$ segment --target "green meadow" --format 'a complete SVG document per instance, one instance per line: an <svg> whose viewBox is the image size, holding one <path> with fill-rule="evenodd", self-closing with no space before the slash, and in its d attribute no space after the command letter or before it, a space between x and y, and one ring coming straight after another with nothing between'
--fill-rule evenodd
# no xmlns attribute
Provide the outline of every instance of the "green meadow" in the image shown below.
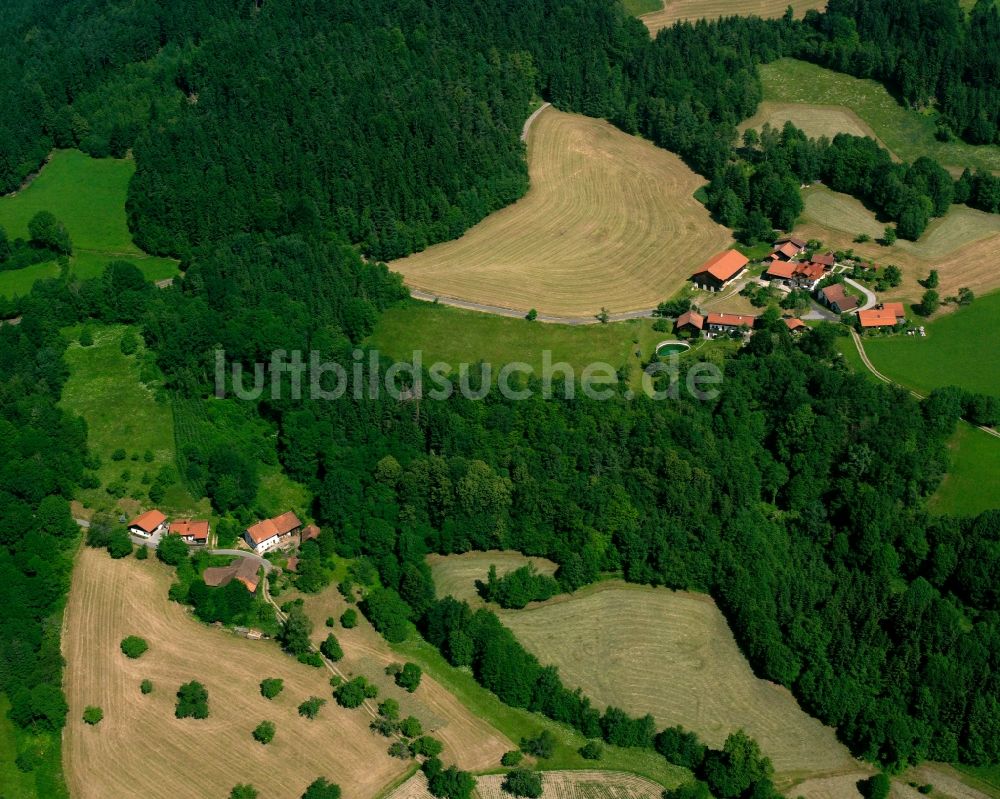
<svg viewBox="0 0 1000 799"><path fill-rule="evenodd" d="M950 469L930 502L930 507L934 512L958 515L974 515L988 509L1000 508L1000 439L961 421L955 434L949 442L950 456Z"/></svg>
<svg viewBox="0 0 1000 799"><path fill-rule="evenodd" d="M930 156L946 166L1000 170L1000 146L979 146L967 144L957 139L950 142L939 142L935 136L935 116L905 108L877 81L860 79L799 60L784 58L759 67L765 101L802 104L841 105L854 112L866 122L891 151L904 160L911 161L923 155ZM808 114L810 109L804 108L803 113Z"/></svg>
<svg viewBox="0 0 1000 799"><path fill-rule="evenodd" d="M60 739L47 734L33 735L17 728L7 715L10 705L6 695L0 694L0 796L4 799L69 799L62 773ZM15 762L18 755L25 752L32 753L33 767L30 771L22 771Z"/></svg>
<svg viewBox="0 0 1000 799"><path fill-rule="evenodd" d="M127 188L135 169L134 163L127 159L94 159L77 150L53 151L51 158L29 185L12 196L0 197L0 224L11 238L28 238L28 221L39 211L48 210L65 224L73 243L74 253L70 262L71 271L82 278L96 277L111 260L127 260L136 264L151 282L171 277L178 273L176 261L147 255L136 246L128 229L125 211ZM0 273L0 295L11 296L27 293L36 279L58 276L58 267L54 262Z"/></svg>
<svg viewBox="0 0 1000 799"><path fill-rule="evenodd" d="M938 318L926 325L927 336L896 336L876 337L865 340L865 351L877 369L900 384L925 394L937 387L955 385L971 391L1000 396L1000 328L996 325L1000 315L1000 292L995 292L978 298L970 305Z"/></svg>
<svg viewBox="0 0 1000 799"><path fill-rule="evenodd" d="M552 364L564 362L575 368L578 380L584 367L595 362L607 363L615 369L626 366L633 386L637 386L642 362L650 359L658 343L675 338L674 333L653 331L653 319L646 318L605 324L573 325L542 323L460 309L441 304L411 300L388 309L383 313L367 343L390 358L409 360L415 351L420 351L425 369L437 361L449 363L456 371L461 363L473 364L483 361L494 365L494 374L501 364L523 362L532 367L536 377L542 373L543 353L548 350ZM732 347L727 341L713 341L696 343L691 353L704 357Z"/></svg>

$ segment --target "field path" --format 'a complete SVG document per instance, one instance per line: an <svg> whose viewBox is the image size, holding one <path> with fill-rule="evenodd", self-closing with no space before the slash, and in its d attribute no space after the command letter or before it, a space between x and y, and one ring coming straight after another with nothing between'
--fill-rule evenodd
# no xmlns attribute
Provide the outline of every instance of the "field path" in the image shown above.
<svg viewBox="0 0 1000 799"><path fill-rule="evenodd" d="M526 315L524 311L502 306L485 304L456 298L437 295L411 287L410 292L414 299L433 303L437 303L468 310L521 319ZM574 325L586 325L599 323L595 315L570 317L539 313L536 318L537 322ZM609 314L608 321L613 322L650 317L656 308L649 308L640 310Z"/></svg>
<svg viewBox="0 0 1000 799"><path fill-rule="evenodd" d="M521 139L523 142L527 142L531 125L540 114L547 108L551 106L551 102L544 102L541 106L532 113L525 122L522 129Z"/></svg>
<svg viewBox="0 0 1000 799"><path fill-rule="evenodd" d="M863 363L876 378L885 383L893 385L900 385L879 371L870 360L865 351L861 338L856 331L851 330L851 335L857 348L860 357ZM984 426L974 425L975 427L995 437L1000 438L1000 432L993 428ZM908 390L911 395L920 400L925 399L925 396L913 390Z"/></svg>

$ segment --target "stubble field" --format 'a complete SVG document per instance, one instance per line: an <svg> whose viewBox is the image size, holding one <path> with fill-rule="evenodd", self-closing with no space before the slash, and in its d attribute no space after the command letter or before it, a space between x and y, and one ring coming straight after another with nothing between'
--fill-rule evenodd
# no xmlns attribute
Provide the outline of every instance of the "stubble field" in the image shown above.
<svg viewBox="0 0 1000 799"><path fill-rule="evenodd" d="M614 313L651 308L677 291L697 266L732 243L731 232L711 220L707 211L692 195L705 181L672 154L641 139L623 133L606 122L546 108L532 124L527 142L531 187L523 199L487 218L456 241L443 243L389 265L403 275L407 284L430 294L523 311L533 308L542 313L566 317L591 316L604 307Z"/></svg>
<svg viewBox="0 0 1000 799"><path fill-rule="evenodd" d="M802 711L788 690L754 676L715 603L707 596L608 581L517 611L498 611L502 620L542 663L556 665L566 685L581 688L600 707L615 705L635 714L653 713L659 727L680 724L698 733L709 745L720 746L730 732L742 728L755 738L774 763L781 786L788 787L803 780L851 774L861 775L867 770L836 740L834 731ZM438 592L469 598L474 589L459 587L485 575L491 562L497 564L499 573L526 561L515 554L501 562L497 553L476 553L430 560Z"/></svg>
<svg viewBox="0 0 1000 799"><path fill-rule="evenodd" d="M368 730L369 716L361 711L340 709L332 699L326 671L300 665L270 642L246 640L196 623L180 605L167 601L170 572L156 561L112 560L102 551L83 549L78 558L64 622L65 689L70 709L64 741L64 765L71 794L78 799L141 796L151 799L201 799L226 796L236 783L251 783L266 797L297 797L319 775L341 784L345 799L369 797L406 772L409 764L386 755L386 741ZM204 720L174 718L175 692L182 683L196 679L208 688L210 715ZM119 650L119 640L133 633L148 639L149 651L138 660L129 660ZM329 699L314 721L299 717L297 705L311 695ZM278 728L273 742L265 747L253 740L250 733L261 720L272 720ZM284 692L271 702L260 695L259 682L268 676L285 679ZM91 728L80 719L85 705L101 706L105 720ZM154 691L144 697L138 688L143 678L153 681Z"/></svg>
<svg viewBox="0 0 1000 799"><path fill-rule="evenodd" d="M787 7L792 6L796 17L802 17L807 10L825 8L825 0L794 0L790 3L785 0L665 0L661 9L644 14L640 18L654 36L660 29L671 26L677 22L687 20L693 21L703 18L714 20L720 17L737 16L758 16L764 18L777 18L783 16Z"/></svg>

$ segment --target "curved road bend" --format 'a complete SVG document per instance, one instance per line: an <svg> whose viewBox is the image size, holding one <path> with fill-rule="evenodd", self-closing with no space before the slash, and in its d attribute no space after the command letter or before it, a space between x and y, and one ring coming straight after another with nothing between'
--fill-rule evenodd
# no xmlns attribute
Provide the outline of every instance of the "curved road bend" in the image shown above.
<svg viewBox="0 0 1000 799"><path fill-rule="evenodd" d="M876 378L885 383L889 384L900 385L876 369L865 352L861 337L852 329L850 333L853 339L860 357L865 366ZM1000 438L1000 432L993 428L985 426L973 425L984 432L995 437ZM925 399L924 395L909 389L909 393L917 399Z"/></svg>

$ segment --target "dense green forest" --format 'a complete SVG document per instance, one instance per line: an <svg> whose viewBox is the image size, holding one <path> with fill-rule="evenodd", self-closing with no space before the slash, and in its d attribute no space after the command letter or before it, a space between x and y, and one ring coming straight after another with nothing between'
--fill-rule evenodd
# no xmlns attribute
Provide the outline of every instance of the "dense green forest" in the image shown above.
<svg viewBox="0 0 1000 799"><path fill-rule="evenodd" d="M0 414L6 458L0 483L1 586L6 600L1 681L20 725L57 730L65 714L54 616L62 605L76 532L67 507L85 458L85 428L55 407L65 373L58 327L87 318L140 323L171 389L204 399L212 394L216 347L248 366L278 349L313 350L352 369L352 354L384 309L406 294L399 279L378 262L451 237L524 192L527 183L520 129L536 96L613 122L675 151L709 180L712 212L753 240L792 224L801 206L798 183L819 178L866 201L912 238L956 200L998 211L1000 179L981 173L952 182L932 160L897 165L873 142L848 136L811 142L792 128L739 142L735 128L761 100L756 64L811 47L820 61L850 45L860 54L879 24L849 26L850 4L831 3L831 14L805 21L734 19L668 28L654 40L612 0L521 0L476 4L411 0L321 3L17 0L0 19L0 191L15 189L56 146L78 146L96 155L134 153L137 165L127 210L138 242L153 252L183 255L186 278L180 286L155 292L132 265L116 263L100 279L43 281L29 297L0 309L25 314L21 326L0 326ZM830 327L792 341L784 325L771 318L726 368L722 395L714 401L471 400L260 400L249 408L277 432L282 466L317 497L313 513L342 554L374 563L384 588L370 595L364 607L387 637L418 624L454 663L459 648L481 680L513 704L530 704L552 675L540 666L516 676L491 647L508 635L483 615L479 631L457 626L435 639L437 604L424 554L510 547L558 561L558 587L570 591L614 570L632 581L711 591L758 674L790 686L806 709L833 726L856 753L893 767L925 758L985 763L1000 761L1000 635L996 589L1000 512L968 519L930 518L923 506L947 467L945 443L962 409L954 394L940 391L925 401L850 374L835 358ZM869 74L898 84L913 103L937 98L955 133L988 141L981 117L996 128L993 52L955 64L924 20L928 74L911 82L905 56L891 54ZM257 453L220 436L186 455L219 511L246 521L256 512ZM889 20L909 18L908 4L867 4ZM970 31L991 31L996 12L977 6ZM948 15L955 0L926 0L918 8ZM551 585L526 585L514 601Z"/></svg>

